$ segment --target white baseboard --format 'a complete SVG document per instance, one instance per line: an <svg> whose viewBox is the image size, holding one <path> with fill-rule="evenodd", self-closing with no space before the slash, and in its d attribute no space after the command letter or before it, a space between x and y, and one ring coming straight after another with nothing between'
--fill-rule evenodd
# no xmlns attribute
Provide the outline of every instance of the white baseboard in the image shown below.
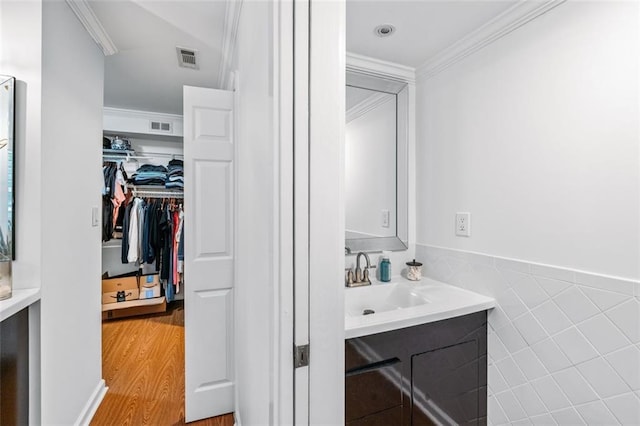
<svg viewBox="0 0 640 426"><path fill-rule="evenodd" d="M236 410L233 414L234 418L234 426L241 426L240 414L239 413L236 406Z"/></svg>
<svg viewBox="0 0 640 426"><path fill-rule="evenodd" d="M101 379L87 402L84 407L78 418L74 424L76 426L84 426L89 424L107 392L108 388L106 384L104 379Z"/></svg>

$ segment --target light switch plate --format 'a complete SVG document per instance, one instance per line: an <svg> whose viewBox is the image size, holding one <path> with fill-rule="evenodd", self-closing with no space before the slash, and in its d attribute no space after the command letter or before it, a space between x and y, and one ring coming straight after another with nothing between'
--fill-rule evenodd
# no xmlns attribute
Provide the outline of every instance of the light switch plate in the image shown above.
<svg viewBox="0 0 640 426"><path fill-rule="evenodd" d="M92 227L96 227L100 226L100 212L99 207L92 207Z"/></svg>
<svg viewBox="0 0 640 426"><path fill-rule="evenodd" d="M455 234L458 236L470 237L470 212L457 212L456 215L456 223Z"/></svg>
<svg viewBox="0 0 640 426"><path fill-rule="evenodd" d="M390 211L385 209L383 209L381 213L382 221L382 227L389 228L390 224Z"/></svg>

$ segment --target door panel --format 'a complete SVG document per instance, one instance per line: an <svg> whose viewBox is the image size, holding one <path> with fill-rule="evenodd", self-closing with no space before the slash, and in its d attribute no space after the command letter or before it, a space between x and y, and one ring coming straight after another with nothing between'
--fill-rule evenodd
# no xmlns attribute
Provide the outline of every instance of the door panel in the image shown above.
<svg viewBox="0 0 640 426"><path fill-rule="evenodd" d="M232 412L234 407L233 350L233 284L234 280L233 215L234 191L233 92L184 86L184 155L185 213L185 420L192 421Z"/></svg>
<svg viewBox="0 0 640 426"><path fill-rule="evenodd" d="M204 161L200 160L194 162L195 174L196 211L202 213L197 215L195 225L198 231L196 245L195 260L219 256L231 256L232 243L231 238L231 229L219 224L226 224L231 222L230 212L231 208L231 162Z"/></svg>

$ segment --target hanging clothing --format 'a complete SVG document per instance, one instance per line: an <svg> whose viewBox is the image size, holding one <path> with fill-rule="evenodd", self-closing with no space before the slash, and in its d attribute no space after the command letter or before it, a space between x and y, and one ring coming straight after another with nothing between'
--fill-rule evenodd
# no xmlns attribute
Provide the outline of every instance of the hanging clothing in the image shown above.
<svg viewBox="0 0 640 426"><path fill-rule="evenodd" d="M113 232L113 205L109 196L105 194L102 198L102 241L105 242L111 240Z"/></svg>
<svg viewBox="0 0 640 426"><path fill-rule="evenodd" d="M178 247L179 239L178 235L179 231L179 224L180 220L179 216L179 212L177 210L172 212L173 227L174 231L172 245L172 278L173 283L176 287L176 292L179 292L179 288L180 278L178 268Z"/></svg>
<svg viewBox="0 0 640 426"><path fill-rule="evenodd" d="M184 213L181 205L176 205L173 201L167 202L156 199L144 199L137 197L124 202L124 218L122 224L123 234L121 258L123 263L135 263L139 265L146 264L151 265L155 263L155 268L159 273L163 292L168 301L175 300L175 294L180 293L180 287L183 283L184 257Z"/></svg>
<svg viewBox="0 0 640 426"><path fill-rule="evenodd" d="M129 225L128 240L128 256L127 254L128 263L137 263L138 259L139 239L139 207L142 202L141 198L135 198L132 205Z"/></svg>
<svg viewBox="0 0 640 426"><path fill-rule="evenodd" d="M121 204L123 203L126 198L126 194L127 190L126 185L126 181L120 164L116 170L114 178L114 192L113 196L112 201L114 205L113 222L113 226L114 230L115 230Z"/></svg>
<svg viewBox="0 0 640 426"><path fill-rule="evenodd" d="M121 256L121 260L123 264L128 264L129 240L129 229L130 217L133 204L133 200L130 200L126 205L124 211L123 223L122 228L122 241Z"/></svg>
<svg viewBox="0 0 640 426"><path fill-rule="evenodd" d="M159 222L159 226L162 250L160 270L160 278L164 280L169 280L170 268L171 234L172 236L171 223L169 220L169 213L168 206L165 206L162 211L162 214Z"/></svg>

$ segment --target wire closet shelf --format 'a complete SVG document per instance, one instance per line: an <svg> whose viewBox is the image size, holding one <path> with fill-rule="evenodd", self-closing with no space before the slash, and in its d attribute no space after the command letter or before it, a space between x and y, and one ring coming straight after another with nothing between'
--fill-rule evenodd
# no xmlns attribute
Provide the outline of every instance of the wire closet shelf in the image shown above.
<svg viewBox="0 0 640 426"><path fill-rule="evenodd" d="M182 190L166 188L151 185L143 186L128 184L127 188L132 191L134 196L140 197L159 198L184 198L184 193Z"/></svg>
<svg viewBox="0 0 640 426"><path fill-rule="evenodd" d="M185 158L182 154L155 152L150 152L146 151L142 152L138 152L131 150L103 149L103 161L127 161L148 160L152 158L158 158L181 159Z"/></svg>

